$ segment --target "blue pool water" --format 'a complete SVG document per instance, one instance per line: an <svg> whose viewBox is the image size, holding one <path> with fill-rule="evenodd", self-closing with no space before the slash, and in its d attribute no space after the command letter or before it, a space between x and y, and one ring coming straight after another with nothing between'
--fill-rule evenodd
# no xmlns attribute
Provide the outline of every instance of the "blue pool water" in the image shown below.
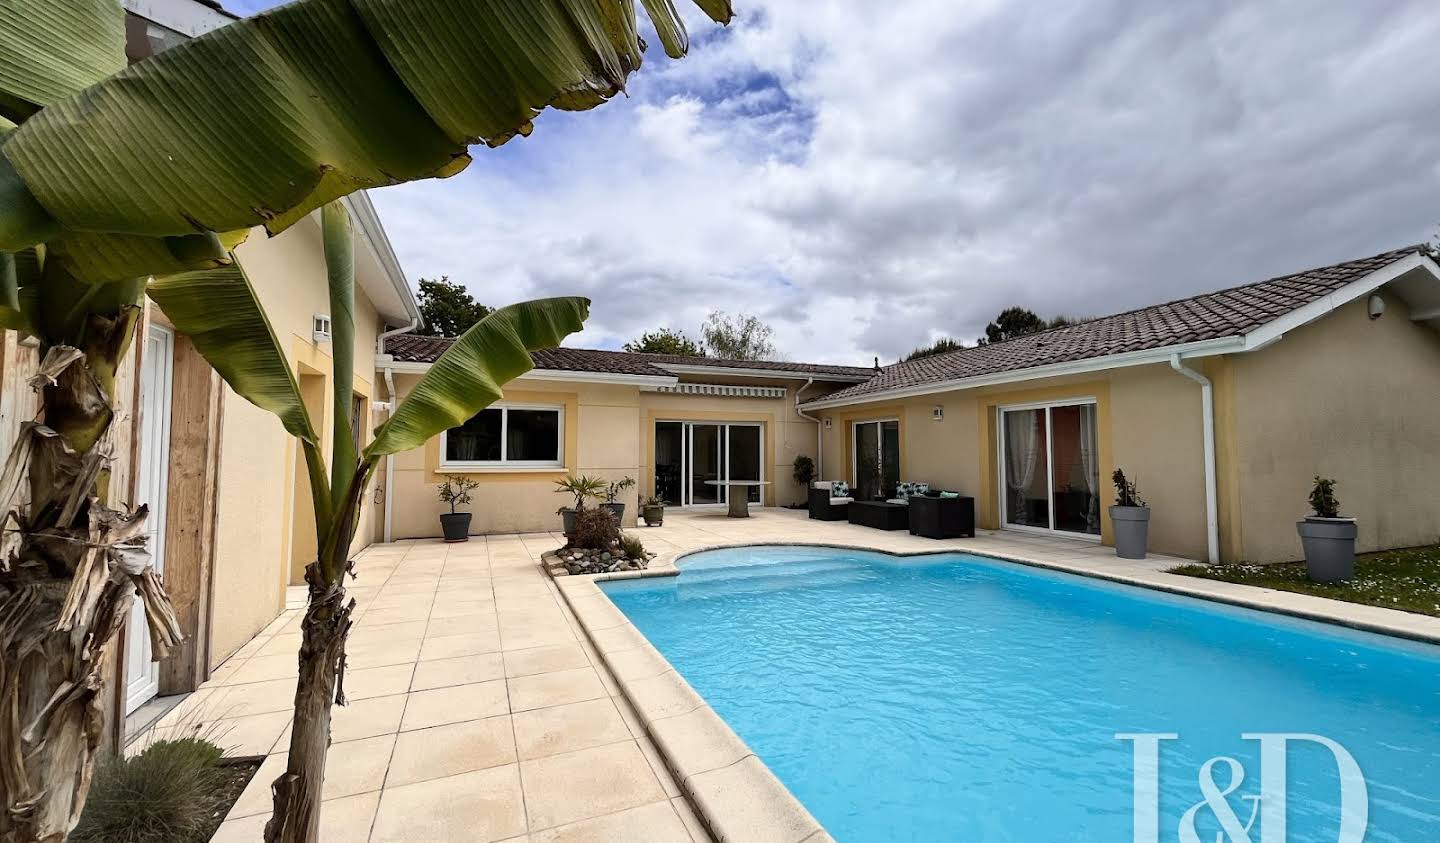
<svg viewBox="0 0 1440 843"><path fill-rule="evenodd" d="M1261 787L1260 743L1241 734L1302 733L1328 736L1355 757L1368 787L1368 841L1440 841L1440 649L960 554L907 559L824 548L769 547L713 551L681 560L681 577L603 583L611 599L840 841L931 840L1132 840L1134 747L1116 733L1178 733L1160 744L1159 840L1176 840L1188 809L1199 840L1214 841L1227 811L1245 826ZM1288 840L1335 841L1340 825L1338 764L1322 744L1301 742L1288 747ZM1207 803L1199 779L1203 763L1222 754L1241 764L1246 777L1229 794L1229 764L1212 765L1210 778L1218 789ZM1247 838L1260 843L1262 824L1256 821Z"/></svg>

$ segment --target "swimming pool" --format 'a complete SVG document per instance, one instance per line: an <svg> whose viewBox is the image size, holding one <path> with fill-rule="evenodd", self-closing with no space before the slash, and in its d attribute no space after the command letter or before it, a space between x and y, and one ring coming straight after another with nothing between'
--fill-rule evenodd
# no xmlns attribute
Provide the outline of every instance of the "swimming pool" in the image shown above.
<svg viewBox="0 0 1440 843"><path fill-rule="evenodd" d="M681 559L681 577L605 582L600 587L838 840L845 841L928 840L1133 840L1135 740L1117 740L1116 733L1167 733L1179 737L1157 741L1159 840L1177 840L1181 824L1190 823L1200 840L1214 841L1227 811L1260 843L1262 822L1249 823L1261 782L1261 742L1241 735L1299 733L1328 737L1353 756L1365 778L1370 841L1440 840L1440 648L962 554L901 558L848 550L795 547L751 547L708 552ZM1286 750L1289 840L1336 840L1340 824L1340 767L1331 751L1317 742L1292 741ZM1225 762L1210 765L1211 799L1201 787L1202 764L1225 755L1242 765L1246 778L1227 794L1232 768Z"/></svg>

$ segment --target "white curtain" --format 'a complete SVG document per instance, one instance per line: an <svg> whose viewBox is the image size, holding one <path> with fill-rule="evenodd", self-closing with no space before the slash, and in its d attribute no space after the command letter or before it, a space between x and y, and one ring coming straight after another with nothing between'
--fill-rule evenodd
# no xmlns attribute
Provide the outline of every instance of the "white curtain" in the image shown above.
<svg viewBox="0 0 1440 843"><path fill-rule="evenodd" d="M1038 437L1037 422L1044 410L1005 411L1006 458L1008 462L1007 481L1012 494L1013 507L1009 515L1013 523L1028 524L1028 511L1024 504L1024 495L1033 480L1038 454Z"/></svg>
<svg viewBox="0 0 1440 843"><path fill-rule="evenodd" d="M1086 491L1089 495L1089 501L1086 517L1086 531L1090 533L1099 533L1098 482L1096 419L1096 405L1081 405L1080 410L1080 456Z"/></svg>

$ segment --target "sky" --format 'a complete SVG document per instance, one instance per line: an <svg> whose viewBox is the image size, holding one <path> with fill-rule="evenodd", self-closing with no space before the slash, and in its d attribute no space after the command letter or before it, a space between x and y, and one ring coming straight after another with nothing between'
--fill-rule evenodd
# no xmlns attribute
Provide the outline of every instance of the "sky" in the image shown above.
<svg viewBox="0 0 1440 843"><path fill-rule="evenodd" d="M587 329L567 345L612 349L648 330L669 326L694 336L710 310L753 312L773 326L781 358L857 364L890 362L942 335L972 342L1001 308L1017 304L1047 316L1098 316L1433 239L1440 219L1440 88L1440 19L1429 2L1317 3L1308 0L1160 3L1138 0L1038 3L1021 0L734 0L738 18L723 30L687 6L693 47L685 60L667 60L655 38L626 95L584 114L545 113L532 134L495 150L477 149L473 165L456 177L371 191L402 264L412 279L449 275L489 306L539 296L579 294L594 300ZM227 0L232 11L249 13L275 2Z"/></svg>

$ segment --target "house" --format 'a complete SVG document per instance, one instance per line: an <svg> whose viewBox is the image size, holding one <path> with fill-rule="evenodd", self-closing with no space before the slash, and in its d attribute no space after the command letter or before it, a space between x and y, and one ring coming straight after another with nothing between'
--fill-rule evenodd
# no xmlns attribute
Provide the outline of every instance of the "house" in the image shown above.
<svg viewBox="0 0 1440 843"><path fill-rule="evenodd" d="M117 375L118 412L109 434L113 452L111 488L122 501L151 507L151 548L185 633L185 642L163 662L153 662L138 600L118 659L112 715L117 742L143 725L151 698L191 691L285 608L287 586L301 582L302 567L313 559L316 543L303 458L277 419L230 391L185 337L177 335L160 308L148 302L134 342ZM273 239L258 227L236 252L295 371L311 415L327 446L333 424L330 390L332 347L324 324L330 307L318 212ZM346 199L356 235L355 374L354 429L366 440L374 427L375 359L380 335L389 326L415 327L420 318L417 304L368 198L359 192ZM126 0L127 55L134 61L228 22L234 17L201 0ZM6 330L0 352L0 445L8 453L21 423L36 416L37 396L27 383L39 360L36 342ZM367 498L355 544L356 551L370 542L377 504Z"/></svg>
<svg viewBox="0 0 1440 843"><path fill-rule="evenodd" d="M782 505L804 497L789 476L795 455L814 457L821 477L848 480L861 498L890 494L898 481L924 482L975 497L979 527L1084 537L1111 544L1110 474L1121 467L1152 506L1151 547L1158 552L1212 560L1283 561L1300 556L1295 530L1314 474L1337 478L1345 513L1359 518L1361 550L1426 544L1440 538L1440 514L1431 487L1440 467L1440 269L1422 247L1410 247L1000 342L880 368L697 359L572 349L538 352L535 371L510 386L503 403L396 460L377 480L390 488L377 539L440 535L433 485L447 472L483 478L473 507L475 532L555 530L563 498L552 493L553 481L572 471L640 481L625 499L633 523L636 497L655 494L681 507L723 504L726 492L705 482L723 477L771 482L747 493L767 505ZM447 346L447 340L402 335L389 338L377 365L401 394Z"/></svg>
<svg viewBox="0 0 1440 843"><path fill-rule="evenodd" d="M1137 483L1152 508L1151 547L1156 551L1209 560L1272 562L1300 558L1294 522L1303 516L1313 475L1336 478L1344 513L1358 518L1360 551L1434 543L1440 535L1440 508L1433 505L1432 481L1440 471L1440 269L1423 247L1409 247L1009 340L891 366L874 378L802 404L802 411L822 418L827 453L843 455L843 466L830 463L826 472L867 483L860 469L877 463L886 484L902 478L957 489L975 497L978 527L1111 538L1109 478L1117 467Z"/></svg>
<svg viewBox="0 0 1440 843"><path fill-rule="evenodd" d="M817 423L798 409L799 403L868 381L875 373L871 368L780 362L735 361L559 347L534 354L535 369L506 386L504 400L416 449L389 457L374 481L384 489L384 507L375 539L440 536L438 515L447 508L437 500L436 486L446 474L466 474L484 482L472 492L475 533L552 531L560 525L556 510L569 499L555 493L554 482L572 472L611 479L634 478L638 484L624 493L627 523L634 523L638 499L654 494L682 507L725 504L727 491L706 481L752 480L767 484L747 489L753 502L771 507L804 501L806 491L792 480L794 457L814 454L819 446ZM451 343L450 339L399 334L387 338L376 378L401 400Z"/></svg>

